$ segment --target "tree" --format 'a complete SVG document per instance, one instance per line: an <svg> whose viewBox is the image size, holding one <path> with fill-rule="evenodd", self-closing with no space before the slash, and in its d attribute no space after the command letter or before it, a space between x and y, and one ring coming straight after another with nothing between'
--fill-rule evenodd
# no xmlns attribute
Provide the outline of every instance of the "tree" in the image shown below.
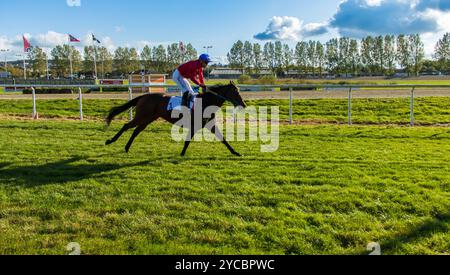
<svg viewBox="0 0 450 275"><path fill-rule="evenodd" d="M190 42L186 45L186 49L185 56L187 60L194 60L198 59L199 56L197 51Z"/></svg>
<svg viewBox="0 0 450 275"><path fill-rule="evenodd" d="M373 37L369 36L366 37L361 40L361 63L363 64L365 72L371 75L376 71L375 68L375 60L373 52L374 46L374 41Z"/></svg>
<svg viewBox="0 0 450 275"><path fill-rule="evenodd" d="M283 72L283 46L281 42L280 41L276 41L275 43L274 54L275 67L276 73L277 75L281 75Z"/></svg>
<svg viewBox="0 0 450 275"><path fill-rule="evenodd" d="M350 47L350 38L346 37L343 37L339 39L339 65L340 71L346 74L347 75L350 71L350 57L349 53Z"/></svg>
<svg viewBox="0 0 450 275"><path fill-rule="evenodd" d="M323 67L325 63L326 60L325 55L325 49L322 43L318 41L316 43L316 59L319 72L319 76L322 77L323 73Z"/></svg>
<svg viewBox="0 0 450 275"><path fill-rule="evenodd" d="M106 47L97 47L98 61L97 59L98 72L102 72L101 73L102 78L105 78L105 74L109 74L113 72L113 57Z"/></svg>
<svg viewBox="0 0 450 275"><path fill-rule="evenodd" d="M243 62L243 67L245 68L246 72L250 72L251 70L252 65L253 61L253 46L249 41L245 41L242 54L244 55L242 56Z"/></svg>
<svg viewBox="0 0 450 275"><path fill-rule="evenodd" d="M159 47L154 47L152 51L153 53L153 58L155 66L155 68L157 72L162 73L166 72L167 68L166 64L167 60L167 54L165 48L161 45L157 46Z"/></svg>
<svg viewBox="0 0 450 275"><path fill-rule="evenodd" d="M133 72L135 73L141 70L141 65L139 55L136 49L134 48L130 48L132 49L128 49L128 58L129 56L128 63L128 68L129 72Z"/></svg>
<svg viewBox="0 0 450 275"><path fill-rule="evenodd" d="M395 37L392 35L386 35L384 39L384 49L385 59L386 69L385 74L387 75L391 75L395 73Z"/></svg>
<svg viewBox="0 0 450 275"><path fill-rule="evenodd" d="M167 47L167 55L168 63L167 65L171 67L171 71L173 70L180 65L181 65L183 58L183 54L182 54L178 43L173 43Z"/></svg>
<svg viewBox="0 0 450 275"><path fill-rule="evenodd" d="M283 47L283 59L282 66L284 71L287 72L288 72L291 67L293 63L293 53L290 48L288 44L284 44Z"/></svg>
<svg viewBox="0 0 450 275"><path fill-rule="evenodd" d="M397 37L397 48L396 57L399 64L404 70L408 72L408 74L410 73L411 63L411 54L409 50L410 49L409 42L408 38L404 35L402 34Z"/></svg>
<svg viewBox="0 0 450 275"><path fill-rule="evenodd" d="M339 61L339 44L338 39L330 39L326 44L326 57L327 67L330 72L332 72L337 73Z"/></svg>
<svg viewBox="0 0 450 275"><path fill-rule="evenodd" d="M264 60L268 68L270 68L273 74L275 74L275 47L273 43L271 42L269 42L264 45L264 46L263 52Z"/></svg>
<svg viewBox="0 0 450 275"><path fill-rule="evenodd" d="M128 48L119 47L115 50L114 55L114 67L116 72L121 74L124 76L128 74L129 74L128 59L129 59L128 52Z"/></svg>
<svg viewBox="0 0 450 275"><path fill-rule="evenodd" d="M255 70L256 73L259 73L263 67L264 65L263 54L261 46L259 43L254 43L253 46L253 66Z"/></svg>
<svg viewBox="0 0 450 275"><path fill-rule="evenodd" d="M349 49L349 59L351 72L354 76L359 75L360 61L360 57L358 41L354 39L353 38L350 42Z"/></svg>
<svg viewBox="0 0 450 275"><path fill-rule="evenodd" d="M239 40L235 43L234 44L231 49L227 56L230 64L230 66L242 69L244 68L244 46L243 42Z"/></svg>
<svg viewBox="0 0 450 275"><path fill-rule="evenodd" d="M441 71L445 71L450 72L450 33L445 33L447 34L444 34L443 38L438 41L435 47L435 52L434 57L439 63L439 68Z"/></svg>
<svg viewBox="0 0 450 275"><path fill-rule="evenodd" d="M317 61L316 54L316 41L312 41L312 40L308 42L307 52L308 64L308 65L312 72L314 78L315 74L315 69Z"/></svg>
<svg viewBox="0 0 450 275"><path fill-rule="evenodd" d="M385 54L384 49L385 49L383 36L378 36L374 38L374 42L372 45L373 58L375 62L375 68L374 68L378 74L384 75L385 61Z"/></svg>
<svg viewBox="0 0 450 275"><path fill-rule="evenodd" d="M32 75L38 77L46 74L47 66L47 56L46 54L41 48L37 47L33 47L31 51L28 54L28 60L29 58L32 71Z"/></svg>
<svg viewBox="0 0 450 275"><path fill-rule="evenodd" d="M79 72L81 67L81 55L75 47L67 45L58 45L51 51L51 55L53 60L52 64L52 68L53 74L61 77L66 76L70 76L70 57L72 61L73 74Z"/></svg>
<svg viewBox="0 0 450 275"><path fill-rule="evenodd" d="M299 73L301 74L305 72L308 65L308 59L307 52L308 44L305 42L301 41L296 44L295 50L295 54L296 64L298 68Z"/></svg>
<svg viewBox="0 0 450 275"><path fill-rule="evenodd" d="M151 49L147 44L143 49L140 56L141 57L141 61L143 66L146 71L150 71L152 68L153 58Z"/></svg>
<svg viewBox="0 0 450 275"><path fill-rule="evenodd" d="M96 49L94 49L94 46L85 46L84 49L83 71L86 72L92 72L92 76L96 75L95 74L94 57L95 55L95 60L97 60L100 58Z"/></svg>
<svg viewBox="0 0 450 275"><path fill-rule="evenodd" d="M414 34L409 36L409 50L411 54L412 60L411 60L413 72L416 76L418 76L421 70L423 63L422 65L425 56L424 43L423 43L419 34Z"/></svg>

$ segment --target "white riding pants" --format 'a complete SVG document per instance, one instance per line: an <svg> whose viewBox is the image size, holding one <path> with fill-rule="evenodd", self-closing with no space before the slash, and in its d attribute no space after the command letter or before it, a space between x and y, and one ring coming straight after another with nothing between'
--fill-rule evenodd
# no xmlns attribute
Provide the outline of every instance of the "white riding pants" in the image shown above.
<svg viewBox="0 0 450 275"><path fill-rule="evenodd" d="M188 80L183 77L178 70L177 68L173 74L173 79L176 84L181 91L181 95L182 97L184 93L188 91L193 95L195 94Z"/></svg>

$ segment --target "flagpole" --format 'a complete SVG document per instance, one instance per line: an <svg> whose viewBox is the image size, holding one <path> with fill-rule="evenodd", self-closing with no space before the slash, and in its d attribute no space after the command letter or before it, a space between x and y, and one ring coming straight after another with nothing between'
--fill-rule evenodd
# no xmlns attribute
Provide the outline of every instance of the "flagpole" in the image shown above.
<svg viewBox="0 0 450 275"><path fill-rule="evenodd" d="M73 79L73 74L72 59L71 48L70 39L70 35L68 35L68 39L69 55L70 71L70 75L72 81Z"/></svg>
<svg viewBox="0 0 450 275"><path fill-rule="evenodd" d="M27 79L26 70L26 55L24 52L23 59L23 63L24 73L24 77L25 81Z"/></svg>
<svg viewBox="0 0 450 275"><path fill-rule="evenodd" d="M49 80L49 55L46 50L46 72L47 80Z"/></svg>
<svg viewBox="0 0 450 275"><path fill-rule="evenodd" d="M94 42L94 67L95 75L95 79L98 79L97 68L97 66L96 53L97 55L96 46Z"/></svg>

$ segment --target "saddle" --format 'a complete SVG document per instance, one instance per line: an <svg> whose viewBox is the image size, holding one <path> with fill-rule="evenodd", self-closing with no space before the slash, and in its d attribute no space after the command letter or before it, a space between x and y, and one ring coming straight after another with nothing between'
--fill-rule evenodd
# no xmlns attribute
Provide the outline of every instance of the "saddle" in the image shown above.
<svg viewBox="0 0 450 275"><path fill-rule="evenodd" d="M181 110L182 102L182 97L178 96L173 96L175 97L171 97L169 103L167 107L167 111L180 110ZM195 94L195 95L191 97L191 99L188 104L189 109L192 109L194 106L194 104L198 94Z"/></svg>

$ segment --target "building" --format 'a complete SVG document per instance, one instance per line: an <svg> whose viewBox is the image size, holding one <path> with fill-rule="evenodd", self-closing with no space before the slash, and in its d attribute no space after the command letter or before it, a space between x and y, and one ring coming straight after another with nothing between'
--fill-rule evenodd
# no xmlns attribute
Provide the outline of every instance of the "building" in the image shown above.
<svg viewBox="0 0 450 275"><path fill-rule="evenodd" d="M10 74L12 73L6 72L0 72L0 78L11 78L12 75Z"/></svg>
<svg viewBox="0 0 450 275"><path fill-rule="evenodd" d="M243 70L239 69L221 68L215 68L210 72L209 77L211 79L236 79L243 75Z"/></svg>
<svg viewBox="0 0 450 275"><path fill-rule="evenodd" d="M245 74L243 69L222 68L215 68L211 71L210 75L210 79L237 79L242 75L247 74L251 76L253 78L259 78L263 76L272 75L273 75L272 71L268 69L264 69L260 70L258 73L252 72L250 73L246 72Z"/></svg>

